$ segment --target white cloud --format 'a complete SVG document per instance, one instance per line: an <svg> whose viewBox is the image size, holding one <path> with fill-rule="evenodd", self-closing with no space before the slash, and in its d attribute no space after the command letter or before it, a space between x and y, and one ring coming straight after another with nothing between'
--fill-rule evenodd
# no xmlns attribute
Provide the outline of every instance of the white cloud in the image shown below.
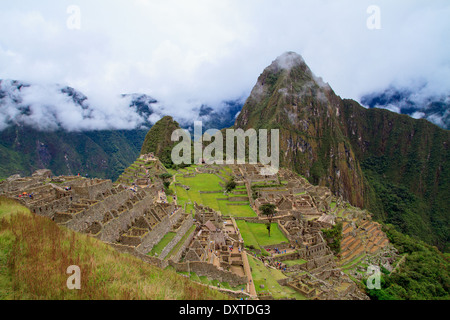
<svg viewBox="0 0 450 320"><path fill-rule="evenodd" d="M394 82L403 86L416 79L425 81L430 92L437 95L449 91L450 67L450 30L449 26L450 6L447 0L428 2L409 0L390 1L384 0L376 1L381 10L381 30L369 30L366 25L368 7L374 2L366 0L315 1L281 0L226 0L220 1L192 0L76 1L81 11L81 30L69 30L66 25L68 1L38 1L25 0L18 2L1 2L0 8L0 57L0 78L22 80L37 83L69 85L86 94L96 106L96 119L103 119L107 122L115 118L112 113L120 115L124 121L135 122L135 118L127 118L117 101L113 101L118 94L137 92L149 94L162 102L170 114L186 118L191 117L191 110L205 103L218 106L221 101L249 95L260 73L278 56L287 51L294 51L302 55L314 74L321 77L342 97L358 99L363 95L374 90L384 89Z"/></svg>
<svg viewBox="0 0 450 320"><path fill-rule="evenodd" d="M425 117L425 113L418 111L416 112L414 112L411 116L412 118L417 119L423 119L421 118Z"/></svg>

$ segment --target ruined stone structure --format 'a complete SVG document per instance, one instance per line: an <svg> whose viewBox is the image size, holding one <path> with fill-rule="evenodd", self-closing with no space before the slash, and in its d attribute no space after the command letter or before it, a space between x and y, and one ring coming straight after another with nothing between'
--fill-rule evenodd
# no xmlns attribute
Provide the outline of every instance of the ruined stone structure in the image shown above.
<svg viewBox="0 0 450 320"><path fill-rule="evenodd" d="M122 174L117 183L113 184L110 180L92 179L81 177L53 177L49 170L41 170L29 177L13 176L0 183L0 195L18 200L36 214L44 216L75 231L91 235L113 246L120 251L132 254L147 262L162 268L170 265L180 272L194 272L198 275L228 283L232 286L245 285L249 288L250 270L246 256L244 244L234 219L226 217L208 207L194 203L194 214L188 214L174 201L170 204L165 194L160 175L167 172L157 158L149 154L142 156ZM267 267L280 269L288 277L279 283L288 286L310 299L368 299L342 270L350 270L356 279L360 273L357 269L360 262L370 263L375 261L389 269L395 253L380 225L372 221L368 212L351 206L340 198L335 198L327 188L310 185L305 178L285 169L280 169L279 174L274 176L261 175L262 165L230 165L231 170L238 185L246 185L226 200L240 204L249 202L258 216L250 218L238 218L254 223L267 223L267 218L259 214L259 207L268 203L274 204L278 211L273 219L289 242L263 247L271 256L261 258ZM340 255L333 254L321 230L330 228L341 222L343 226ZM218 175L221 167L205 165L193 169L192 175L205 173ZM161 243L165 245L157 254L149 254ZM299 261L293 265L287 265L287 261Z"/></svg>
<svg viewBox="0 0 450 320"><path fill-rule="evenodd" d="M248 280L244 271L244 261L243 257L244 251L243 242L237 231L237 227L233 219L223 219L220 213L216 212L210 208L199 205L195 203L196 217L198 228L190 244L186 249L182 259L184 263L195 263L196 268L208 270L207 274L210 278L211 273L217 273L222 280L225 273L227 279L231 280L234 285L242 284L246 284ZM203 263L209 266L200 267ZM201 271L203 275L205 271Z"/></svg>

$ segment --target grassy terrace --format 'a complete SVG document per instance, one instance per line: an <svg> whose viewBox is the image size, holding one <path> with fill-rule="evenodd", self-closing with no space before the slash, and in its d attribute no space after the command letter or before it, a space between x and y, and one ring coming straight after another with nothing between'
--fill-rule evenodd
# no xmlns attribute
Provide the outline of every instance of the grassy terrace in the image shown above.
<svg viewBox="0 0 450 320"><path fill-rule="evenodd" d="M253 223L249 223L245 221L240 220L236 221L236 222L241 234L244 241L246 247L253 247L258 250L262 250L261 246L273 245L278 244L284 242L288 243L288 240L280 230L277 223L272 223L271 228L271 233L270 238L265 224Z"/></svg>
<svg viewBox="0 0 450 320"><path fill-rule="evenodd" d="M194 224L185 234L180 240L172 249L169 253L166 258L169 258L176 253L177 253L182 245L191 234L195 231L196 227Z"/></svg>
<svg viewBox="0 0 450 320"><path fill-rule="evenodd" d="M281 271L265 267L263 263L259 260L249 255L249 263L252 270L252 275L256 290L258 294L262 294L267 293L271 294L275 299L290 298L294 298L298 300L305 300L306 298L302 295L291 288L286 286L282 286L276 281L278 280L286 278L286 277ZM262 284L265 288L260 288Z"/></svg>
<svg viewBox="0 0 450 320"><path fill-rule="evenodd" d="M229 299L229 297L216 291L192 282L170 270L162 270L152 266L128 254L122 254L97 239L60 227L50 220L33 214L13 201L0 198L0 300L12 300L16 299L27 300L145 300L190 300ZM81 290L68 290L66 283L70 275L66 274L67 268L72 265L79 266L81 271Z"/></svg>
<svg viewBox="0 0 450 320"><path fill-rule="evenodd" d="M184 169L177 171L170 171L171 174L175 175L176 183L183 185L182 186L176 185L172 183L170 188L177 196L177 203L183 206L186 202L186 211L189 212L193 209L193 203L195 202L209 207L216 211L220 211L224 216L241 217L255 217L257 216L253 209L250 207L249 202L232 202L228 200L228 196L224 194L222 184L223 184L223 180L215 174L198 174L194 177L183 177L182 173L186 173L190 170ZM225 167L221 171L222 176L224 176L224 179L229 179L228 172L229 168ZM245 198L246 194L232 194L237 197L243 196ZM244 185L243 187L239 187L238 191L246 190ZM190 189L186 190L183 186L188 186ZM215 192L213 193L200 193L202 192ZM240 203L244 205L235 205Z"/></svg>
<svg viewBox="0 0 450 320"><path fill-rule="evenodd" d="M286 260L282 262L284 263L288 266L300 265L306 263L307 261L303 259L300 259L296 260Z"/></svg>
<svg viewBox="0 0 450 320"><path fill-rule="evenodd" d="M154 256L159 256L163 250L173 239L176 235L177 234L173 232L169 232L164 236L158 244L154 246L149 254L149 255Z"/></svg>

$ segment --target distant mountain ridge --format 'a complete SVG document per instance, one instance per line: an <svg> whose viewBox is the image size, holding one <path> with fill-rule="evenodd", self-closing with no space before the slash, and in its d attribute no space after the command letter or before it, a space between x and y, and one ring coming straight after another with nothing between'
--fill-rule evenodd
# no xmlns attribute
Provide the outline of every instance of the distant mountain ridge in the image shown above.
<svg viewBox="0 0 450 320"><path fill-rule="evenodd" d="M361 99L362 105L371 108L384 108L401 114L405 114L417 119L425 119L448 131L450 128L450 94L441 96L427 94L422 91L426 90L422 87L414 89L408 88L397 88L392 86L383 91L364 95Z"/></svg>
<svg viewBox="0 0 450 320"><path fill-rule="evenodd" d="M88 96L72 87L55 84L49 85L33 84L16 80L0 80L0 130L10 126L19 125L30 126L40 131L54 131L61 130L82 132L100 130L122 130L149 129L159 120L167 115L175 116L183 128L189 129L195 120L202 121L205 130L212 128L221 129L233 125L237 113L242 109L243 103L238 99L225 101L216 106L201 104L181 115L171 115L171 110L162 103L153 97L143 93L121 94L116 97L110 97L115 106L100 106L90 100Z"/></svg>

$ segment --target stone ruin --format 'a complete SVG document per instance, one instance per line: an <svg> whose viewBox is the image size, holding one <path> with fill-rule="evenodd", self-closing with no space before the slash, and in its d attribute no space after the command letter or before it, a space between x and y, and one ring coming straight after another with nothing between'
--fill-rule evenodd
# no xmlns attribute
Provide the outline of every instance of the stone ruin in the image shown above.
<svg viewBox="0 0 450 320"><path fill-rule="evenodd" d="M152 155L143 155L114 185L110 180L92 179L76 176L53 177L49 170L41 170L26 178L15 175L0 183L0 194L19 201L33 212L46 217L75 231L91 235L123 251L129 252L150 263L163 267L171 265L178 271L194 271L200 276L226 281L233 285L248 284L248 276L244 272L243 242L233 218L223 218L221 213L194 203L195 219L175 203L168 203L161 193L162 185L158 175L166 171ZM367 298L342 271L339 266L350 264L356 267L360 261L371 262L375 260L389 269L395 254L379 224L373 222L367 212L350 206L341 199L335 199L327 188L312 186L304 178L282 168L277 177L260 175L259 166L245 165L231 166L237 184L247 186L240 196L247 196L256 213L260 206L266 203L274 203L278 209L274 220L290 243L264 247L272 255L262 259L270 267L283 267L287 278L281 282L311 299L363 299ZM320 230L333 227L337 223L343 223L343 237L341 243L341 253L336 260ZM170 232L176 235L157 257L151 257L147 254ZM196 168L197 172L216 173L217 167ZM282 262L289 260L304 260L290 267ZM275 247L284 250L284 255L274 251ZM258 196L255 200L252 193L256 189ZM356 278L362 273L354 270ZM262 220L261 216L250 219ZM188 233L194 226L195 231Z"/></svg>
<svg viewBox="0 0 450 320"><path fill-rule="evenodd" d="M114 185L110 180L92 179L77 176L71 177L52 177L50 170L37 171L32 177L26 178L14 176L0 184L0 194L9 198L14 199L29 208L31 212L51 219L57 223L77 232L88 234L110 244L115 244L131 247L141 254L146 254L169 232L180 232L180 238L193 224L192 216L185 214L181 207L175 204L163 203L158 203L154 189L149 188L131 187L121 184Z"/></svg>
<svg viewBox="0 0 450 320"><path fill-rule="evenodd" d="M197 231L190 244L186 249L183 255L183 262L188 263L194 262L207 264L209 269L209 277L214 269L219 276L224 273L230 274L227 278L235 284L247 284L247 278L244 271L244 260L243 255L244 253L243 242L239 234L234 220L230 218L224 219L220 213L215 211L208 207L202 206L195 203L196 215Z"/></svg>

